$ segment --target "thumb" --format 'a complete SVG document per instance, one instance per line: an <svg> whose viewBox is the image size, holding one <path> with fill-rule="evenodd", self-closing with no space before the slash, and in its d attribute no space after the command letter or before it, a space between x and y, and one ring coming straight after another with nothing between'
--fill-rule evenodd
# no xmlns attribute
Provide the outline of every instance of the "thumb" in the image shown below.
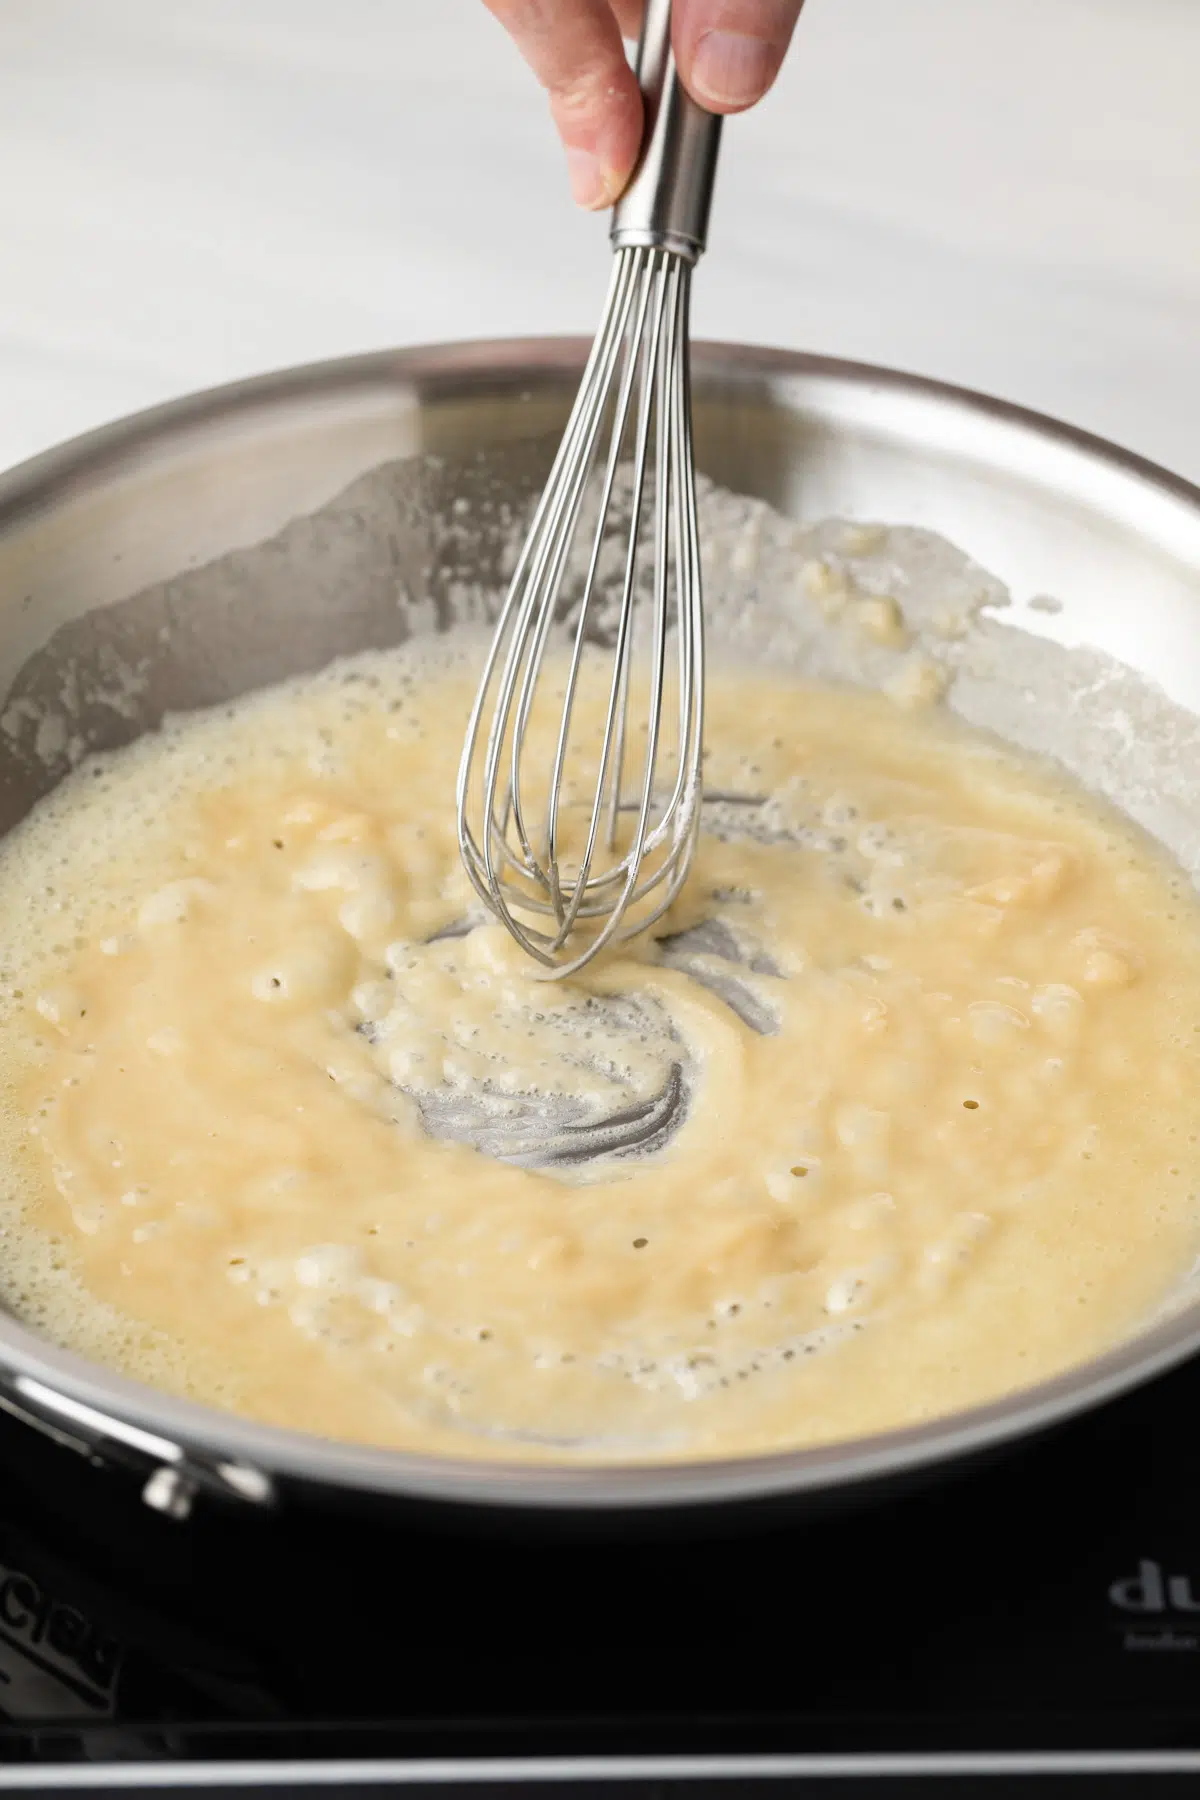
<svg viewBox="0 0 1200 1800"><path fill-rule="evenodd" d="M682 79L694 98L711 111L726 113L747 109L763 97L775 80L791 39L804 0L675 0L673 33L675 54Z"/></svg>

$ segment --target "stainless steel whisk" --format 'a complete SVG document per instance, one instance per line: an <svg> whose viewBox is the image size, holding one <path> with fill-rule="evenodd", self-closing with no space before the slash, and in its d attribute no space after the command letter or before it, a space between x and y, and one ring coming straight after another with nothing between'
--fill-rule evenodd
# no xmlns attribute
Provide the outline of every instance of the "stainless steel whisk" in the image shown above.
<svg viewBox="0 0 1200 1800"><path fill-rule="evenodd" d="M613 939L636 935L667 910L687 877L699 828L703 761L704 631L691 412L689 327L690 275L705 245L722 121L693 102L679 79L670 46L671 0L648 0L637 62L646 120L641 161L611 220L614 263L604 314L564 436L509 588L469 720L456 789L461 856L476 892L528 953L556 978L578 971ZM626 443L631 438L630 513L599 763L581 851L572 867L562 861L564 781L581 666L598 595L597 576ZM575 540L598 471L599 505L571 636L561 717L542 817L534 822L524 761L536 689L572 568ZM638 780L625 782L643 515L649 509L653 584L645 750ZM676 638L678 713L675 755L664 754L662 724L672 623ZM634 820L627 844L620 841L622 815Z"/></svg>

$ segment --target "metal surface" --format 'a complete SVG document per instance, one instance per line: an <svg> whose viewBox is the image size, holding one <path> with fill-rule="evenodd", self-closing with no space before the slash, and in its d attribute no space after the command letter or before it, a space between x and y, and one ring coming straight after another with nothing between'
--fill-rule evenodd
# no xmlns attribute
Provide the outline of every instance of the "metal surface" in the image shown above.
<svg viewBox="0 0 1200 1800"><path fill-rule="evenodd" d="M618 1087L606 1108L573 1093L497 1093L494 1085L460 1080L426 1087L406 1083L404 1089L417 1106L425 1131L443 1141L465 1144L498 1161L555 1175L587 1163L594 1174L597 1165L664 1149L687 1118L697 1076L692 1057L657 1004L633 994L586 994L576 996L590 1018L589 1028L609 1043L632 1037L644 1044L657 1040L666 1053L661 1086L649 1096L633 1101ZM760 1036L778 1031L778 1015L746 977L764 973L782 979L781 972L762 951L750 953L721 918L715 915L688 929L657 938L661 962L717 996L740 1021ZM467 937L478 925L463 919L430 940ZM364 1019L357 1029L374 1043L375 1021ZM590 1079L604 1078L602 1067L593 1064ZM573 1010L569 1004L560 1007L559 1018ZM729 835L728 808L722 825Z"/></svg>
<svg viewBox="0 0 1200 1800"><path fill-rule="evenodd" d="M456 345L366 358L273 376L160 409L63 447L0 479L0 686L22 699L40 695L45 717L68 691L71 729L82 749L127 742L169 710L217 701L405 633L399 595L424 596L431 625L472 576L487 589L497 583L515 514L538 490L586 360L579 342ZM1013 408L896 374L783 353L700 344L694 353L697 460L704 473L798 517L907 521L941 532L1010 584L1016 604L1050 594L1060 610L1021 613L1028 629L1119 658L1200 714L1200 492L1134 457ZM0 1387L16 1408L84 1453L130 1461L145 1479L170 1466L261 1504L276 1477L492 1508L634 1510L782 1496L794 1505L878 1479L908 1477L1059 1421L1145 1380L1200 1348L1200 1306L1192 1304L1079 1370L982 1408L868 1440L738 1461L597 1469L456 1461L353 1447L268 1428L153 1391L49 1344L11 1318L0 1316ZM9 828L66 768L15 730L0 732L0 828ZM114 693L113 663L139 671L137 684Z"/></svg>
<svg viewBox="0 0 1200 1800"><path fill-rule="evenodd" d="M160 1793L208 1788L314 1790L371 1788L464 1791L478 1797L493 1788L534 1789L543 1785L556 1794L575 1783L592 1799L601 1792L665 1795L674 1784L711 1784L709 1792L745 1793L751 1783L771 1784L767 1792L794 1793L797 1782L822 1784L810 1791L861 1793L861 1781L902 1784L911 1797L914 1781L939 1783L929 1792L962 1796L967 1790L958 1783L977 1777L990 1797L1012 1794L1009 1783L1051 1780L1069 1782L1073 1795L1086 1792L1075 1780L1102 1781L1109 1794L1111 1779L1183 1778L1191 1784L1200 1773L1200 1753L1187 1749L1146 1751L1031 1751L639 1756L373 1759L173 1762L161 1757L147 1763L25 1764L14 1770L0 1768L0 1791L105 1791L150 1788Z"/></svg>
<svg viewBox="0 0 1200 1800"><path fill-rule="evenodd" d="M613 212L611 236L615 248L641 246L666 249L694 262L705 250L722 126L721 117L708 112L689 96L679 77L671 45L671 0L648 0L635 68L645 107L644 145L634 176Z"/></svg>

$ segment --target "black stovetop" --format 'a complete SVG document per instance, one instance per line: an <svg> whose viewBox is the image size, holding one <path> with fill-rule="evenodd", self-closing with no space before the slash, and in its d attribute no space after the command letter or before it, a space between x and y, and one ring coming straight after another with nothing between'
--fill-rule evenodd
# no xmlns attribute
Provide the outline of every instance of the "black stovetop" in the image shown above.
<svg viewBox="0 0 1200 1800"><path fill-rule="evenodd" d="M0 1421L0 1784L155 1784L217 1779L229 1786L361 1781L477 1792L539 1777L539 1793L620 1776L624 1796L771 1775L780 1793L976 1792L998 1797L1018 1773L1021 1792L1143 1793L1155 1782L1200 1794L1200 1362L1034 1444L900 1499L884 1497L823 1518L747 1525L733 1536L670 1533L597 1543L436 1534L378 1509L340 1518L298 1498L267 1518L200 1511L184 1524L153 1515L121 1475L93 1469L11 1421Z"/></svg>

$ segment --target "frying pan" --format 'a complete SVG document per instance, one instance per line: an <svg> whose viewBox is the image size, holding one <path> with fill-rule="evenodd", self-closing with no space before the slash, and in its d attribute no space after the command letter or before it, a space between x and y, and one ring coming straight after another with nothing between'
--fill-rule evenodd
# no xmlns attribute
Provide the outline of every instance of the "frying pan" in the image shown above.
<svg viewBox="0 0 1200 1800"><path fill-rule="evenodd" d="M540 485L583 365L584 343L534 339L413 349L292 370L183 400L88 435L0 478L0 823L6 832L82 753L127 743L171 712L215 703L361 650L446 624L463 593L497 586L515 522ZM1200 490L1094 438L990 399L884 370L757 348L702 343L693 350L698 462L706 476L806 522L826 517L913 525L944 535L1008 588L1012 606L980 623L982 654L953 699L966 716L1033 750L1050 753L1132 813L1194 870L1200 865ZM274 1429L156 1391L57 1347L0 1311L0 1405L83 1456L133 1469L149 1506L182 1519L202 1493L248 1509L269 1508L292 1488L333 1498L374 1495L460 1515L590 1519L724 1511L755 1502L826 1506L928 1476L1052 1426L1152 1377L1200 1349L1200 1287L1182 1270L1178 1293L1136 1336L1058 1378L969 1411L867 1439L735 1460L656 1466L530 1466L385 1451Z"/></svg>

